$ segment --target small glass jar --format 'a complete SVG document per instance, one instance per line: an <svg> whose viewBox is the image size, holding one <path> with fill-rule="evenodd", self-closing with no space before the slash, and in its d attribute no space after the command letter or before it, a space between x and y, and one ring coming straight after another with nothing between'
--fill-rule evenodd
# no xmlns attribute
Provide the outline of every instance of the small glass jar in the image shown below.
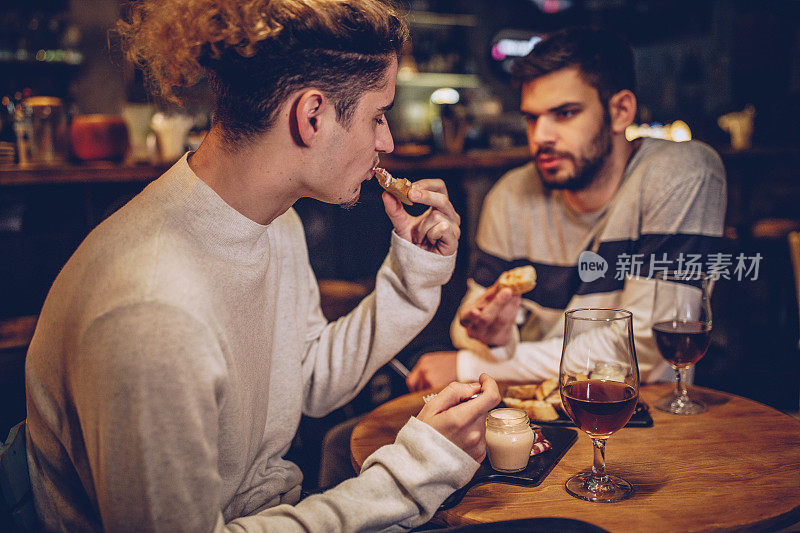
<svg viewBox="0 0 800 533"><path fill-rule="evenodd" d="M489 412L486 422L486 437L487 453L491 465L494 470L501 472L516 472L524 470L527 466L535 436L529 424L529 419L527 413L521 409L499 408Z"/></svg>

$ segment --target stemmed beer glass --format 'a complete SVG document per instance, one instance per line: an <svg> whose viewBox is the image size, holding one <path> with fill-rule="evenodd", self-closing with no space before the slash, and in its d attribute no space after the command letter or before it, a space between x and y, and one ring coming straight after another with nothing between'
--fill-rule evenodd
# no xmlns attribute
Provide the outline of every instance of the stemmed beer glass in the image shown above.
<svg viewBox="0 0 800 533"><path fill-rule="evenodd" d="M623 479L605 473L605 441L615 432L625 426L635 411L639 389L639 374L633 338L632 313L626 310L610 309L576 309L565 313L565 333L560 368L560 392L565 410L577 427L589 435L594 446L594 463L590 472L581 472L570 478L565 484L567 492L580 499L597 502L613 502L628 498L633 492L633 486Z"/></svg>
<svg viewBox="0 0 800 533"><path fill-rule="evenodd" d="M676 373L676 386L673 393L660 399L655 405L658 409L675 414L697 414L706 411L706 405L689 397L686 386L682 378L682 371L691 367L701 359L706 352L709 345L712 326L708 278L703 272L669 271L657 273L655 277L655 290L652 320L652 329L655 342L662 356L672 366Z"/></svg>

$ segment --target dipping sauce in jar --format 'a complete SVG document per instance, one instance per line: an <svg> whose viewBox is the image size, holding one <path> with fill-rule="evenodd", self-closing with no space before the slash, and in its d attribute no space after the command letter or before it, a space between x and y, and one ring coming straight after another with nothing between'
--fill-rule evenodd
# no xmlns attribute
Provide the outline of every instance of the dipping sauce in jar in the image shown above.
<svg viewBox="0 0 800 533"><path fill-rule="evenodd" d="M534 434L529 424L529 419L527 414L524 410L509 408L492 409L488 414L486 424L486 437L487 453L491 465L494 470L501 472L515 472L524 470L527 466L534 439Z"/></svg>

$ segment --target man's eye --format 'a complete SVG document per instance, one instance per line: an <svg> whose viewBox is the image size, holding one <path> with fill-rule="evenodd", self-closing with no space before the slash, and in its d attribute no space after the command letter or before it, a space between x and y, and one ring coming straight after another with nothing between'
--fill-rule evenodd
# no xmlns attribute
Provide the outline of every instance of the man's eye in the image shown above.
<svg viewBox="0 0 800 533"><path fill-rule="evenodd" d="M567 109L569 110L561 110L556 113L556 114L558 118L570 118L576 115L577 114L577 110L571 109Z"/></svg>
<svg viewBox="0 0 800 533"><path fill-rule="evenodd" d="M375 119L377 124L381 125L385 123L385 119L384 115L381 115Z"/></svg>

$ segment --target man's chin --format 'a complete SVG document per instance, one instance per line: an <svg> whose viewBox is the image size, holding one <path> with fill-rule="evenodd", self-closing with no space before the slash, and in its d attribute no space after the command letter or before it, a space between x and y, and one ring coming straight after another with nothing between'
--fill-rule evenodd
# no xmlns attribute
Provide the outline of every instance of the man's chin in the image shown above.
<svg viewBox="0 0 800 533"><path fill-rule="evenodd" d="M552 190L580 191L588 187L591 183L591 177L584 176L566 175L562 173L547 173L540 170L539 174L542 182L545 187Z"/></svg>
<svg viewBox="0 0 800 533"><path fill-rule="evenodd" d="M355 195L352 199L345 201L339 203L338 205L343 208L348 210L354 207L358 204L360 197L360 188L355 194Z"/></svg>
<svg viewBox="0 0 800 533"><path fill-rule="evenodd" d="M553 189L562 189L568 187L569 182L574 178L562 169L552 169L544 170L537 165L537 169L541 180L546 187Z"/></svg>

